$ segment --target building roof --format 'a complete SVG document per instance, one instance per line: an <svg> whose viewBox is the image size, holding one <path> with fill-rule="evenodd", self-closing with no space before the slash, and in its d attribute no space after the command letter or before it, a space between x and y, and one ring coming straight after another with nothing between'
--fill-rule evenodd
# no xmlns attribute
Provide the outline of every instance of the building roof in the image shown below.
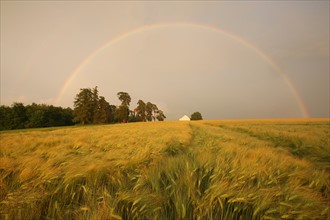
<svg viewBox="0 0 330 220"><path fill-rule="evenodd" d="M190 118L186 115L185 115L178 120L182 121L190 121Z"/></svg>

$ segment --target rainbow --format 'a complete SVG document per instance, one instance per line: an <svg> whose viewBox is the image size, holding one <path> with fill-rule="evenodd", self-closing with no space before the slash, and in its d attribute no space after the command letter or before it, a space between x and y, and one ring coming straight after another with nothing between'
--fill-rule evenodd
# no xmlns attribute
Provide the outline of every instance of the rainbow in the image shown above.
<svg viewBox="0 0 330 220"><path fill-rule="evenodd" d="M245 47L250 49L256 53L275 70L276 73L280 75L290 90L291 93L295 99L304 118L310 117L308 111L302 99L294 85L286 74L270 57L257 47L253 44L245 39L230 32L223 30L219 28L203 24L182 22L174 22L172 23L165 23L146 25L140 26L127 32L121 34L111 38L106 42L91 53L78 65L65 81L58 93L55 100L55 104L59 103L64 95L67 89L73 81L89 62L102 51L107 48L114 44L127 38L135 34L145 31L153 29L159 29L167 27L190 27L202 29L218 33L226 36L238 42Z"/></svg>

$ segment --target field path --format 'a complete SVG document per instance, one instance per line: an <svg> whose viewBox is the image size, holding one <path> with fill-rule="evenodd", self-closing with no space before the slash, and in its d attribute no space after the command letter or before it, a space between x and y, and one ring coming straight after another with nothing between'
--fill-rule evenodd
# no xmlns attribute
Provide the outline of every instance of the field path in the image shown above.
<svg viewBox="0 0 330 220"><path fill-rule="evenodd" d="M234 136L249 140L249 143L253 143L258 141L266 146L287 151L294 157L307 160L313 163L317 166L323 167L330 171L330 128L329 124L319 123L294 123L282 122L284 123L270 124L251 123L249 124L210 124L206 123L207 125L216 127L222 130L223 133L233 133ZM323 153L328 151L328 154Z"/></svg>

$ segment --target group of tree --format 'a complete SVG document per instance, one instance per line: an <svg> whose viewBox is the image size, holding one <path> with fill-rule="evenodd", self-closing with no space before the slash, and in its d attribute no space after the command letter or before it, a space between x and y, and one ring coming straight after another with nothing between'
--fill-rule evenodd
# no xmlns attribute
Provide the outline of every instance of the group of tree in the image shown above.
<svg viewBox="0 0 330 220"><path fill-rule="evenodd" d="M152 121L156 121L154 120L163 121L166 117L163 111L159 109L158 109L157 105L154 104L150 102L145 103L143 100L140 100L136 103L139 105L134 109L132 117L137 121L143 121L141 122Z"/></svg>
<svg viewBox="0 0 330 220"><path fill-rule="evenodd" d="M156 121L154 120L162 121L166 118L162 110L158 109L156 105L150 102L145 103L144 101L140 100L138 101L138 105L134 110L130 110L131 96L125 92L118 92L117 97L121 102L120 106L110 105L103 96L99 96L98 88L96 87L92 89L88 88L81 88L74 101L74 109L69 108L57 107L50 105L33 103L25 106L23 103L14 103L10 106L0 105L0 130L5 130L29 128L64 126L76 124L97 124L118 123L137 122Z"/></svg>
<svg viewBox="0 0 330 220"><path fill-rule="evenodd" d="M10 106L6 106L4 105L0 106L0 130L20 129L27 128L49 127L58 126L62 126L73 125L73 110L70 108L55 107L51 105L39 104L33 103L30 105L23 106L25 105L22 103L14 103Z"/></svg>
<svg viewBox="0 0 330 220"><path fill-rule="evenodd" d="M92 124L107 123L114 122L113 114L115 107L110 105L103 96L99 96L98 93L97 86L93 89L87 88L81 89L80 93L77 94L74 103L74 112L73 110L74 115L73 122L83 124Z"/></svg>
<svg viewBox="0 0 330 220"><path fill-rule="evenodd" d="M96 87L92 89L90 88L82 88L75 98L74 103L74 111L73 109L74 116L73 120L75 123L86 124L96 124L117 123L138 122L153 121L157 120L162 121L166 118L162 110L158 109L156 105L150 102L145 103L144 101L140 100L138 101L138 105L134 110L130 110L131 97L128 93L124 92L118 92L117 96L121 103L119 106L111 105L106 100L103 96L99 96L98 88Z"/></svg>

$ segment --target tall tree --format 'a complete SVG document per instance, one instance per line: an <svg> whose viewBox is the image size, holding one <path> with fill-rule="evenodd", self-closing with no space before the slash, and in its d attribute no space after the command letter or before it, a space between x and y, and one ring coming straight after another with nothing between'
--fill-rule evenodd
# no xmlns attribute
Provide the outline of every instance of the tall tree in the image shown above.
<svg viewBox="0 0 330 220"><path fill-rule="evenodd" d="M111 107L109 103L107 102L103 96L100 96L98 104L99 104L98 119L98 123L103 123L101 124L108 123L109 123L111 118Z"/></svg>
<svg viewBox="0 0 330 220"><path fill-rule="evenodd" d="M158 108L156 104L152 104L152 118L154 122L156 120L156 116L158 112L159 109Z"/></svg>
<svg viewBox="0 0 330 220"><path fill-rule="evenodd" d="M131 100L131 98L129 94L125 92L118 92L117 95L118 99L122 102L120 106L116 109L116 116L117 120L123 122L123 123L127 123L128 121L130 112L129 107Z"/></svg>
<svg viewBox="0 0 330 220"><path fill-rule="evenodd" d="M92 89L92 94L91 107L92 111L91 112L92 122L96 124L98 123L102 123L100 121L100 116L99 95L98 88L97 86Z"/></svg>
<svg viewBox="0 0 330 220"><path fill-rule="evenodd" d="M117 122L115 117L115 113L117 108L115 105L110 105L110 113L111 111L110 117L110 121L108 122L112 123L116 123Z"/></svg>
<svg viewBox="0 0 330 220"><path fill-rule="evenodd" d="M155 121L156 120L156 116L158 109L157 105L150 102L147 102L146 105L146 117L147 121L153 121L151 120Z"/></svg>
<svg viewBox="0 0 330 220"><path fill-rule="evenodd" d="M74 117L73 121L77 123L86 124L92 123L93 119L93 106L92 102L93 98L93 93L90 88L82 88L84 89L80 89L80 91L76 96L74 103Z"/></svg>
<svg viewBox="0 0 330 220"><path fill-rule="evenodd" d="M140 100L137 103L138 105L136 109L135 109L137 113L137 118L138 116L139 120L145 122L146 120L146 105L144 101Z"/></svg>
<svg viewBox="0 0 330 220"><path fill-rule="evenodd" d="M129 114L130 112L128 106L122 105L121 105L116 109L115 116L116 121L126 123L128 122Z"/></svg>
<svg viewBox="0 0 330 220"><path fill-rule="evenodd" d="M146 105L146 117L147 121L152 121L153 111L154 106L151 102L147 102Z"/></svg>
<svg viewBox="0 0 330 220"><path fill-rule="evenodd" d="M129 106L131 101L131 98L129 94L125 92L118 92L117 95L118 99L122 102L121 105L125 106Z"/></svg>

